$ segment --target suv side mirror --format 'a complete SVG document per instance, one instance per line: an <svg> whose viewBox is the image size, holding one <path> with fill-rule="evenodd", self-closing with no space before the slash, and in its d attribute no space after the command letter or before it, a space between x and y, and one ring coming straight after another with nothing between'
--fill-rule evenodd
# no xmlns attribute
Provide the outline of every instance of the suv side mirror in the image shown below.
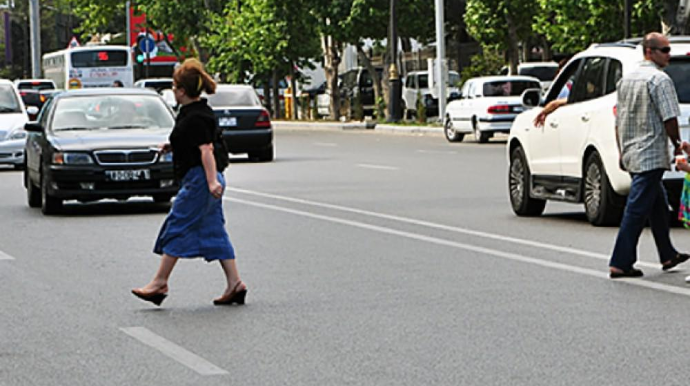
<svg viewBox="0 0 690 386"><path fill-rule="evenodd" d="M531 107L535 107L541 104L541 89L538 88L526 89L522 94L521 98L523 106L531 108Z"/></svg>
<svg viewBox="0 0 690 386"><path fill-rule="evenodd" d="M25 124L24 129L25 131L30 132L42 133L44 132L44 128L37 122L30 122Z"/></svg>

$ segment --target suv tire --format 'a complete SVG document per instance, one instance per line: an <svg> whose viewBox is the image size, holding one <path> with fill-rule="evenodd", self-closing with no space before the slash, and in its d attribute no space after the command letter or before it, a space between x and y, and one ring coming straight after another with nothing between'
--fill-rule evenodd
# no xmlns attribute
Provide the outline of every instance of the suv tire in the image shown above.
<svg viewBox="0 0 690 386"><path fill-rule="evenodd" d="M518 145L510 154L509 183L509 190L511 205L514 213L520 216L538 216L542 214L545 208L546 202L547 201L530 197L530 184L531 177L528 164L527 164L523 149Z"/></svg>
<svg viewBox="0 0 690 386"><path fill-rule="evenodd" d="M464 137L464 133L458 133L452 126L452 122L448 116L444 124L444 131L446 139L450 142L458 142L462 141Z"/></svg>
<svg viewBox="0 0 690 386"><path fill-rule="evenodd" d="M619 225L622 217L625 206L625 201L624 197L617 194L610 185L606 172L598 152L594 152L587 157L584 168L583 189L583 199L585 207L585 213L588 220L592 225L599 226L614 226Z"/></svg>

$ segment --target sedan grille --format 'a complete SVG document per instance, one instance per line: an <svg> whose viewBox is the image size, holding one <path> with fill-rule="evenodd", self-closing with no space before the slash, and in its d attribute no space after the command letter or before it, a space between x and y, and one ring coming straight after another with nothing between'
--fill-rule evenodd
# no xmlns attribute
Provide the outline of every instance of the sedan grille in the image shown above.
<svg viewBox="0 0 690 386"><path fill-rule="evenodd" d="M158 152L153 150L104 150L94 152L97 163L104 165L139 165L152 164L156 162L158 157Z"/></svg>

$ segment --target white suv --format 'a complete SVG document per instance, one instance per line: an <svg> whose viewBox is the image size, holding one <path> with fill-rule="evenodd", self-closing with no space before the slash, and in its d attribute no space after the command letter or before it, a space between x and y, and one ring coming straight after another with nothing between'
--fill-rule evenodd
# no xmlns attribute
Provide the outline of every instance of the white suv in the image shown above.
<svg viewBox="0 0 690 386"><path fill-rule="evenodd" d="M545 97L540 100L537 90L527 90L523 96L523 103L527 105L536 100L542 106L558 97L565 86L569 88L568 103L548 116L543 127L534 127L533 120L543 108L534 108L519 115L512 124L508 145L508 153L510 161L509 190L512 208L518 216L537 216L543 212L546 200L555 200L584 204L587 218L593 225L615 225L620 221L631 182L630 175L619 168L619 153L615 138L616 88L618 80L635 69L643 59L642 48L635 39L634 43L610 43L594 45L573 57L558 75ZM670 37L672 59L665 70L674 81L680 104L681 114L679 121L682 140L690 140L690 37ZM667 171L664 180L672 207L678 209L680 193L684 176L682 172ZM669 140L669 153L673 152Z"/></svg>

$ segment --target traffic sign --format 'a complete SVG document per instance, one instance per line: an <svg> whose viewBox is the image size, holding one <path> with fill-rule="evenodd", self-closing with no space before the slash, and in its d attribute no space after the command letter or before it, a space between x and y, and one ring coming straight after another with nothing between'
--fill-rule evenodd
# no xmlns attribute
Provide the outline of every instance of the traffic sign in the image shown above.
<svg viewBox="0 0 690 386"><path fill-rule="evenodd" d="M155 57L157 53L158 48L154 39L149 35L139 39L139 48L142 53L146 55L147 53L151 57Z"/></svg>
<svg viewBox="0 0 690 386"><path fill-rule="evenodd" d="M73 36L69 42L68 44L68 48L72 48L79 47L80 45L80 44L76 37Z"/></svg>

